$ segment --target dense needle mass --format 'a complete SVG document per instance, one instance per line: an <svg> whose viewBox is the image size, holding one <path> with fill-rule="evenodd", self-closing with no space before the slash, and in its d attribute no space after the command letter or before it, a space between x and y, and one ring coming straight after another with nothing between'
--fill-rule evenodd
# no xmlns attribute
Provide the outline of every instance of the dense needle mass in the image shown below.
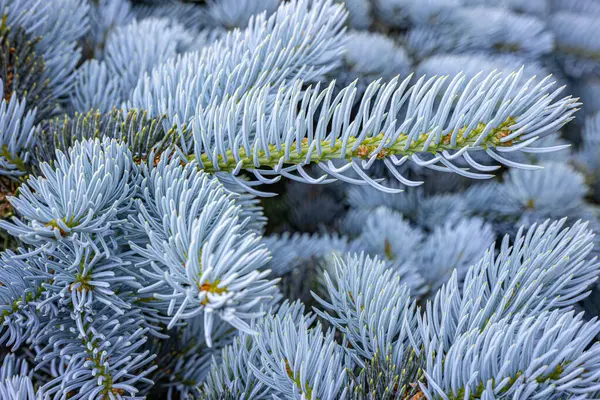
<svg viewBox="0 0 600 400"><path fill-rule="evenodd" d="M55 0L0 0L0 400L274 399L351 400L600 399L600 272L598 232L600 225L600 64L600 0Z"/></svg>

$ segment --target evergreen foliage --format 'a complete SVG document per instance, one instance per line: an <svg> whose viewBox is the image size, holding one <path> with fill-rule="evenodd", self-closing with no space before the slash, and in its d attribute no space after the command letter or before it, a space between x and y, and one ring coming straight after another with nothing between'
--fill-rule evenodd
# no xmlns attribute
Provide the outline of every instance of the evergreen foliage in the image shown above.
<svg viewBox="0 0 600 400"><path fill-rule="evenodd" d="M0 400L274 399L351 400L600 399L600 238L600 69L599 0L537 0L0 0Z"/></svg>

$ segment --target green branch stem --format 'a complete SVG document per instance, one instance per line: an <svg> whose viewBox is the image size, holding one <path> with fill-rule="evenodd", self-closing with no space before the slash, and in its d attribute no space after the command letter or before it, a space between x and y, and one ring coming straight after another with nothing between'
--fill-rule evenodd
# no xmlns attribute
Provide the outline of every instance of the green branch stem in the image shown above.
<svg viewBox="0 0 600 400"><path fill-rule="evenodd" d="M338 139L331 147L331 140L321 140L321 152L313 151L310 157L310 161L316 163L345 158L349 160L356 158L367 159L378 149L385 138L385 134L381 133L374 136L366 137L359 142L359 138L354 137L347 139L346 148L351 150L342 155L343 141ZM462 127L458 132L455 146L452 145L452 132L444 136L438 141L432 141L427 148L427 152L437 154L443 151L459 150L465 147L473 146L482 132L486 129L487 125L481 121L465 138L462 134L467 130L467 126ZM269 156L263 151L259 151L257 166L254 161L252 147L249 152L243 147L239 149L238 154L242 161L242 169L253 169L261 167L275 167L281 158L286 156L287 144L282 144L279 148L275 145L269 145ZM408 135L401 133L393 143L385 144L377 156L378 159L383 159L391 155L408 156L421 152L430 134L423 133L407 147ZM236 169L237 163L231 149L226 151L226 156L219 155L218 165L214 164L206 153L201 154L199 158L203 170L208 173L223 172L229 172ZM515 123L515 118L509 117L496 128L492 129L487 137L480 146L484 148L491 147L511 146L516 141L501 142L502 138L512 133L509 127ZM289 147L289 156L285 163L292 165L305 164L310 145L306 138L299 142L295 141ZM197 155L190 155L189 160L195 159Z"/></svg>

